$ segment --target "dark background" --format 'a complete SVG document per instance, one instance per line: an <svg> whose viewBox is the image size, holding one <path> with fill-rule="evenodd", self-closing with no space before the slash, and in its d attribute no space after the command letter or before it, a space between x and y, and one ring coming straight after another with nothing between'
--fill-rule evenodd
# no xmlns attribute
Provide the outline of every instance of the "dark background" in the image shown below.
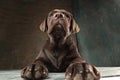
<svg viewBox="0 0 120 80"><path fill-rule="evenodd" d="M56 8L61 8L65 9L69 11L72 11L71 4L73 3L69 0L0 0L0 69L17 69L22 68L26 65L30 64L32 62L39 52L41 47L42 47L46 40L46 34L40 31L39 26L40 24L44 19L47 16L48 12Z"/></svg>
<svg viewBox="0 0 120 80"><path fill-rule="evenodd" d="M77 0L75 3L74 9L74 14L76 18L76 19L79 24L81 28L81 32L79 33L78 33L77 37L79 45L79 49L81 53L81 54L86 60L92 64L96 65L97 66L120 66L120 0Z"/></svg>
<svg viewBox="0 0 120 80"><path fill-rule="evenodd" d="M81 29L77 36L77 40L79 48L80 53L88 62L97 66L119 66L120 64L120 1L118 0L0 0L0 69L20 69L29 64L32 62L39 52L40 48L42 47L46 40L46 34L44 33L39 30L39 26L41 22L47 15L49 11L56 8L65 9L71 12L74 16Z"/></svg>

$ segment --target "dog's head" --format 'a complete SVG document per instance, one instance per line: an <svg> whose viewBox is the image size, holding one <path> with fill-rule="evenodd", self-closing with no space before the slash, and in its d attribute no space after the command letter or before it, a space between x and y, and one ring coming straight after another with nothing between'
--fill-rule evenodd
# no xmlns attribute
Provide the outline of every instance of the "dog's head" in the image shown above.
<svg viewBox="0 0 120 80"><path fill-rule="evenodd" d="M80 29L76 23L74 19L72 14L69 12L65 10L59 9L55 9L51 11L48 15L46 19L41 23L40 28L41 31L49 33L47 34L51 36L55 39L59 39L57 40L61 39L64 39L73 33L75 33L79 32Z"/></svg>

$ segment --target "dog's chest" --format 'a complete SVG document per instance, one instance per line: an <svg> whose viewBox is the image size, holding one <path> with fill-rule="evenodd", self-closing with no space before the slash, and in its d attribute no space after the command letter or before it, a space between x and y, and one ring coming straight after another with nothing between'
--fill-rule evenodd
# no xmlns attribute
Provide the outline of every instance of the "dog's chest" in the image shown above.
<svg viewBox="0 0 120 80"><path fill-rule="evenodd" d="M65 57L66 53L64 50L64 52L62 51L49 51L49 54L46 54L49 60L56 69L60 69L61 64L62 66L63 58ZM48 53L48 51L45 52Z"/></svg>

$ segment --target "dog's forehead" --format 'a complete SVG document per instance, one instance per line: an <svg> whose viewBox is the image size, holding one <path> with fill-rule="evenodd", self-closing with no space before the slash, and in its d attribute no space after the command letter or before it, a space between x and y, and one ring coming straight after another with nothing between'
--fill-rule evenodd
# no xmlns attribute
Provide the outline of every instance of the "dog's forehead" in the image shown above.
<svg viewBox="0 0 120 80"><path fill-rule="evenodd" d="M59 12L64 13L71 15L73 15L71 13L63 9L55 9L49 12L51 13L55 13Z"/></svg>
<svg viewBox="0 0 120 80"><path fill-rule="evenodd" d="M61 12L65 12L69 13L69 12L63 9L55 9L52 11Z"/></svg>

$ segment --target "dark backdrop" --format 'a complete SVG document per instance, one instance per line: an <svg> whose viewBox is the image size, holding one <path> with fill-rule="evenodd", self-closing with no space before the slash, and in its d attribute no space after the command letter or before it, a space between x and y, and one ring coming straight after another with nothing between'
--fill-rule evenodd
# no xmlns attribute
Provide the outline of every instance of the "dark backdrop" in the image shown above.
<svg viewBox="0 0 120 80"><path fill-rule="evenodd" d="M46 40L46 34L40 31L39 29L39 25L43 19L47 16L48 12L56 8L61 8L65 9L69 11L73 11L71 9L71 0L0 0L0 69L15 69L22 68L27 65L31 63L37 55L38 54L40 49L43 45Z"/></svg>
<svg viewBox="0 0 120 80"><path fill-rule="evenodd" d="M74 7L73 11L77 21L79 23L81 30L82 31L78 33L77 38L78 42L79 50L81 54L86 60L92 64L94 64L97 66L120 66L120 1L118 0L78 0L73 4L75 4Z"/></svg>

